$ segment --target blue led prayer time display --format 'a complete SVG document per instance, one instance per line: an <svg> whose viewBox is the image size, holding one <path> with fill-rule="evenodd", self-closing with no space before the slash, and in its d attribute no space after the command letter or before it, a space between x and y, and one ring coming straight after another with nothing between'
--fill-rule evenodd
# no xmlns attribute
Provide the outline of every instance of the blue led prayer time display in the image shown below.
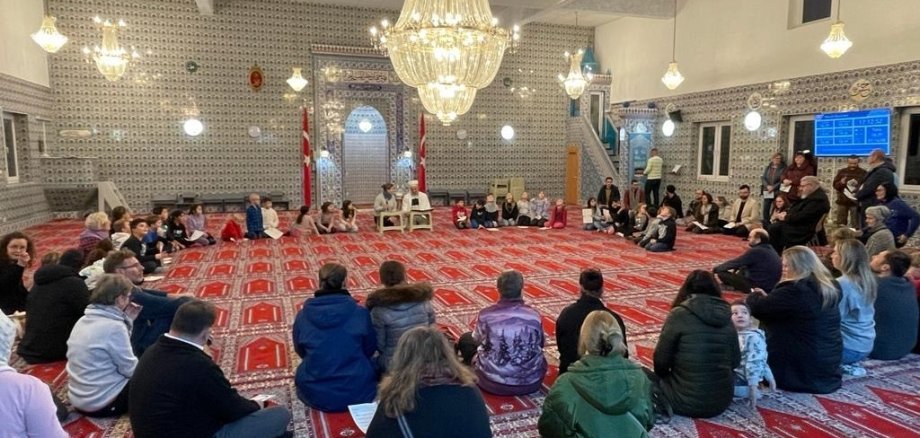
<svg viewBox="0 0 920 438"><path fill-rule="evenodd" d="M881 149L887 156L890 152L890 129L891 109L874 109L869 110L835 113L816 114L815 119L815 156L847 156L852 155L867 156L875 149Z"/></svg>

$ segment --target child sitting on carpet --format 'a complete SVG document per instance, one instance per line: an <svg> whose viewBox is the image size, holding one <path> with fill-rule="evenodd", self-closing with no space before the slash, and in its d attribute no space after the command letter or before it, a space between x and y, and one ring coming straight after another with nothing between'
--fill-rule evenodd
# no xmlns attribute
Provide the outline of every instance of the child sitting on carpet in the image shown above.
<svg viewBox="0 0 920 438"><path fill-rule="evenodd" d="M585 209L591 211L591 215L592 223L584 223L584 229L590 231L595 230L599 232L605 232L609 234L613 232L614 228L612 224L608 224L603 213L603 210L598 206L595 196L588 199Z"/></svg>
<svg viewBox="0 0 920 438"><path fill-rule="evenodd" d="M343 224L346 232L357 232L358 230L356 219L357 210L352 201L348 200L344 200L342 206L342 218Z"/></svg>
<svg viewBox="0 0 920 438"><path fill-rule="evenodd" d="M113 243L114 249L118 250L131 235L130 228L130 220L119 219L113 224L112 228L114 231L110 237Z"/></svg>
<svg viewBox="0 0 920 438"><path fill-rule="evenodd" d="M520 199L517 203L518 213L517 226L530 226L532 221L531 216L531 205L528 194L527 192L522 192Z"/></svg>
<svg viewBox="0 0 920 438"><path fill-rule="evenodd" d="M467 209L465 207L465 202L463 199L459 199L452 208L452 220L455 225L457 229L465 229L470 227Z"/></svg>
<svg viewBox="0 0 920 438"><path fill-rule="evenodd" d="M289 236L298 237L304 235L309 235L311 232L317 235L320 234L315 222L313 218L310 214L310 206L304 205L300 207L300 212L289 232Z"/></svg>
<svg viewBox="0 0 920 438"><path fill-rule="evenodd" d="M651 252L663 252L673 250L676 239L676 223L674 217L676 213L671 207L663 207L659 209L658 216L659 222L650 235L644 238L638 244Z"/></svg>
<svg viewBox="0 0 920 438"><path fill-rule="evenodd" d="M565 205L563 199L559 198L556 202L550 215L549 216L549 220L546 224L546 228L558 229L562 229L566 227L567 223L567 214Z"/></svg>
<svg viewBox="0 0 920 438"><path fill-rule="evenodd" d="M737 331L741 350L741 366L735 370L735 377L734 398L749 398L752 409L756 407L756 402L760 395L759 385L762 381L766 381L772 391L776 389L776 383L771 370L767 362L767 346L764 331L754 327L749 308L743 298L733 302L731 306L732 316L732 321Z"/></svg>
<svg viewBox="0 0 920 438"><path fill-rule="evenodd" d="M531 225L539 227L543 227L548 219L549 201L546 199L544 191L539 191L537 197L531 201L531 208L532 216Z"/></svg>
<svg viewBox="0 0 920 438"><path fill-rule="evenodd" d="M244 236L241 226L235 221L243 219L242 215L237 214L228 217L227 221L220 232L221 240L225 241L236 242L242 240Z"/></svg>
<svg viewBox="0 0 920 438"><path fill-rule="evenodd" d="M249 204L246 208L246 237L250 239L256 239L264 237L264 229L263 218L260 199L260 195L256 193L252 193L249 197Z"/></svg>
<svg viewBox="0 0 920 438"><path fill-rule="evenodd" d="M492 223L491 227L487 226L487 228L493 228L499 226L499 206L496 204L494 196L490 194L491 195L487 195L485 203L485 210L487 215L488 221Z"/></svg>
<svg viewBox="0 0 920 438"><path fill-rule="evenodd" d="M471 228L477 229L494 228L494 224L490 219L485 207L485 203L482 199L478 199L472 209L470 218Z"/></svg>
<svg viewBox="0 0 920 438"><path fill-rule="evenodd" d="M328 200L321 205L320 212L320 216L317 225L320 234L330 234L336 232L341 232L345 231L344 223L339 213L333 203Z"/></svg>
<svg viewBox="0 0 920 438"><path fill-rule="evenodd" d="M512 193L508 193L506 196L505 201L502 205L501 216L500 222L501 226L515 226L518 214L518 210L517 203L514 201Z"/></svg>

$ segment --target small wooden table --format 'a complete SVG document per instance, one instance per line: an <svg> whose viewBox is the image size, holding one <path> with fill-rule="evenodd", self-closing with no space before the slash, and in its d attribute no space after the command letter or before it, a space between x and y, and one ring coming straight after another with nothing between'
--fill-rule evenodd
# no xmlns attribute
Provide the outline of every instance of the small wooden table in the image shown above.
<svg viewBox="0 0 920 438"><path fill-rule="evenodd" d="M432 210L410 210L408 217L408 222L407 227L409 231L413 231L417 229L424 229L433 230L433 217ZM427 223L419 224L415 224L415 217L422 217L427 219Z"/></svg>
<svg viewBox="0 0 920 438"><path fill-rule="evenodd" d="M377 227L380 234L382 234L386 231L397 231L403 232L405 228L403 212L399 211L383 211L378 214L377 219ZM399 221L398 226L397 224L386 226L384 222L385 218L397 218Z"/></svg>

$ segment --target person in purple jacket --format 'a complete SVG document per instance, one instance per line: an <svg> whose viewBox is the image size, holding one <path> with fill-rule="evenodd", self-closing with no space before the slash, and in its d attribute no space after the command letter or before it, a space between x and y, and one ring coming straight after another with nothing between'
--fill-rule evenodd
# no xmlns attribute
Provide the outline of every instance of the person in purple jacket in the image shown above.
<svg viewBox="0 0 920 438"><path fill-rule="evenodd" d="M519 271L510 270L502 273L497 280L497 288L500 294L500 299L497 303L480 311L474 331L461 336L457 347L460 351L466 364L471 364L478 378L478 384L483 390L496 395L524 395L537 391L540 387L547 369L547 363L543 353L544 337L540 314L523 302L522 293L524 281L523 276Z"/></svg>

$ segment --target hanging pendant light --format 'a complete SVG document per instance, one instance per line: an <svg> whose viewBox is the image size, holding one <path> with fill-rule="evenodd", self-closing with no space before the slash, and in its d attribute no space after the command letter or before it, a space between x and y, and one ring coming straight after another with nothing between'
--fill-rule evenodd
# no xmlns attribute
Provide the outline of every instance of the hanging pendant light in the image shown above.
<svg viewBox="0 0 920 438"><path fill-rule="evenodd" d="M840 0L837 1L837 14L835 23L832 24L829 35L820 46L821 50L825 52L829 57L835 59L841 57L853 44L846 36L844 32L844 23L840 19Z"/></svg>
<svg viewBox="0 0 920 438"><path fill-rule="evenodd" d="M570 61L570 67L568 75L564 78L560 73L559 78L568 96L573 100L579 99L585 90L588 82L583 73L582 74L581 63L584 53L583 49L579 49L574 55L570 55L567 51L565 55Z"/></svg>
<svg viewBox="0 0 920 438"><path fill-rule="evenodd" d="M98 16L94 18L94 22L102 27L102 42L101 46L97 45L92 50L87 47L83 47L83 52L86 57L94 62L99 72L108 80L114 82L119 80L124 74L131 60L141 57L137 51L132 47L130 52L119 44L118 39L118 29L127 27L123 20L118 20L116 24L109 20L104 21Z"/></svg>
<svg viewBox="0 0 920 438"><path fill-rule="evenodd" d="M299 92L304 89L308 82L302 75L302 68L297 67L293 67L293 72L291 77L286 80L288 84L295 92Z"/></svg>
<svg viewBox="0 0 920 438"><path fill-rule="evenodd" d="M39 45L44 50L49 53L56 53L61 47L67 43L68 37L60 33L55 26L56 18L50 15L44 15L40 29L31 35L32 40Z"/></svg>
<svg viewBox="0 0 920 438"><path fill-rule="evenodd" d="M666 72L661 79L662 82L668 89L673 90L679 87L679 86L685 79L678 69L678 65L676 61L676 40L677 18L677 0L674 0L674 14L672 38L672 60Z"/></svg>

